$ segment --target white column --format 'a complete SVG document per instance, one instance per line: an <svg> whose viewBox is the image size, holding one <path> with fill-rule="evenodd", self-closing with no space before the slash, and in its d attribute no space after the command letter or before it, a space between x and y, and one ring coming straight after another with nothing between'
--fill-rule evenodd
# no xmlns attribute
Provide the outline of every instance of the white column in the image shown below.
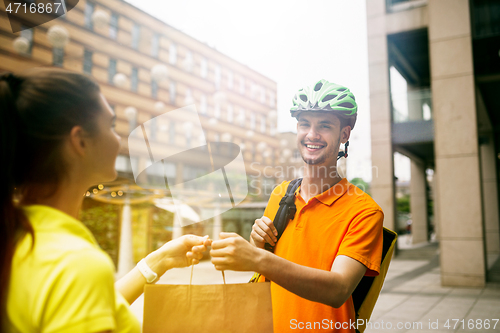
<svg viewBox="0 0 500 333"><path fill-rule="evenodd" d="M490 263L495 261L500 254L500 237L497 182L496 165L496 155L494 147L494 139L493 134L489 133L486 140L480 146L483 201L484 220L485 230L486 251L488 255L488 260Z"/></svg>
<svg viewBox="0 0 500 333"><path fill-rule="evenodd" d="M371 191L372 197L384 212L384 226L395 231L396 224L395 207L395 191L393 157L393 150L391 138L391 110L389 96L389 64L387 48L386 21L385 0L371 0L366 2L369 74L370 103L371 140L372 174Z"/></svg>
<svg viewBox="0 0 500 333"><path fill-rule="evenodd" d="M180 211L179 211L176 209L174 213L173 224L173 228L172 239L175 239L180 237L181 235L182 237L182 225L181 221L182 217L180 215Z"/></svg>
<svg viewBox="0 0 500 333"><path fill-rule="evenodd" d="M216 240L219 239L219 235L221 231L222 233L222 221L220 213L220 206L218 202L216 203L215 204L215 211L213 223L213 232L212 239Z"/></svg>
<svg viewBox="0 0 500 333"><path fill-rule="evenodd" d="M119 279L133 269L134 265L133 254L132 231L132 227L131 208L130 203L127 198L123 206L122 215L120 235L120 239L118 259L118 269L116 274L116 278Z"/></svg>
<svg viewBox="0 0 500 333"><path fill-rule="evenodd" d="M410 200L410 207L412 219L412 243L414 244L423 243L428 241L427 236L428 231L427 224L428 215L427 212L427 202L426 179L425 169L424 165L412 159L411 164Z"/></svg>
<svg viewBox="0 0 500 333"><path fill-rule="evenodd" d="M446 286L484 287L486 279L485 250L479 152L474 73L473 67L470 5L468 0L430 0L428 4L432 99L433 107L435 137L434 142L436 167L439 173L438 181L440 236L440 260L442 284Z"/></svg>
<svg viewBox="0 0 500 333"><path fill-rule="evenodd" d="M440 238L440 226L439 205L439 197L438 178L437 178L439 175L437 171L437 168L434 168L433 178L432 183L432 190L433 198L432 196L433 204L433 213L434 221L433 219L434 227L435 237L438 241Z"/></svg>

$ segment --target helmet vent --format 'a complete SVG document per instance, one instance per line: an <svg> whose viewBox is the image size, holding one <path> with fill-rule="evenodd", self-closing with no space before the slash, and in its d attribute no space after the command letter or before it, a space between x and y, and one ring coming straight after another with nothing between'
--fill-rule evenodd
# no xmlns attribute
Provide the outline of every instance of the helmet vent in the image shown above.
<svg viewBox="0 0 500 333"><path fill-rule="evenodd" d="M314 91L318 91L322 88L323 84L322 82L319 82L315 85L314 90Z"/></svg>
<svg viewBox="0 0 500 333"><path fill-rule="evenodd" d="M353 104L348 102L345 102L338 105L341 107L350 108L354 108L354 105Z"/></svg>
<svg viewBox="0 0 500 333"><path fill-rule="evenodd" d="M322 99L322 103L323 102L329 101L335 98L336 96L337 98L337 95L333 95L331 94L326 96Z"/></svg>
<svg viewBox="0 0 500 333"><path fill-rule="evenodd" d="M300 99L305 102L308 100L306 95L300 95Z"/></svg>
<svg viewBox="0 0 500 333"><path fill-rule="evenodd" d="M344 98L348 95L346 94L341 95L338 99L339 100L343 99Z"/></svg>
<svg viewBox="0 0 500 333"><path fill-rule="evenodd" d="M337 91L342 92L346 90L346 88L339 88L341 89L337 89Z"/></svg>

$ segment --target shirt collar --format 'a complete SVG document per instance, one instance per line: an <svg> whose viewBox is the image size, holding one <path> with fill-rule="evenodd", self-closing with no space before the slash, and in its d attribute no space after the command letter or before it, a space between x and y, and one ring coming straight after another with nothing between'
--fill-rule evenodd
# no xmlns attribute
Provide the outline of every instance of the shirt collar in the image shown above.
<svg viewBox="0 0 500 333"><path fill-rule="evenodd" d="M350 185L346 178L343 178L342 180L322 193L318 194L314 198L326 205L331 206L335 201L346 193ZM299 196L300 186L295 192L295 196Z"/></svg>
<svg viewBox="0 0 500 333"><path fill-rule="evenodd" d="M98 244L90 230L80 221L61 211L52 207L44 205L28 205L22 207L34 229L40 231L50 232L57 231L63 231L80 237L97 246Z"/></svg>

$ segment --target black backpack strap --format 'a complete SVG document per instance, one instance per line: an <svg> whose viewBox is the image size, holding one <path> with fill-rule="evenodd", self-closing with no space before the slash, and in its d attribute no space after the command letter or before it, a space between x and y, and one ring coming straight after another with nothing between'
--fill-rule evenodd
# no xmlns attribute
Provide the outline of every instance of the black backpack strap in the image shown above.
<svg viewBox="0 0 500 333"><path fill-rule="evenodd" d="M285 195L281 199L279 204L279 208L273 221L273 223L278 233L277 238L278 242L285 229L290 219L294 218L296 212L295 197L294 193L301 184L302 178L298 178L291 181L288 186ZM274 247L267 243L265 245L266 249L272 252L274 251Z"/></svg>

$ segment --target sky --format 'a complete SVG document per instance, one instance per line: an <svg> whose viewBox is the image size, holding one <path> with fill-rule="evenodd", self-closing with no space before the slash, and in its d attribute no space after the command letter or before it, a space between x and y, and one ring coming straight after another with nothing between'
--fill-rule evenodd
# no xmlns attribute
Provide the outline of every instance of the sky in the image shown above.
<svg viewBox="0 0 500 333"><path fill-rule="evenodd" d="M277 82L278 132L296 131L296 120L290 117L289 111L292 97L298 89L323 79L346 86L354 93L358 106L358 120L351 135L347 165L347 178L361 177L366 181L371 181L371 156L367 44L365 0L311 0L307 1L289 0L259 0L247 1L213 0L127 0L128 2L172 26L197 39ZM407 178L403 171L398 178Z"/></svg>

